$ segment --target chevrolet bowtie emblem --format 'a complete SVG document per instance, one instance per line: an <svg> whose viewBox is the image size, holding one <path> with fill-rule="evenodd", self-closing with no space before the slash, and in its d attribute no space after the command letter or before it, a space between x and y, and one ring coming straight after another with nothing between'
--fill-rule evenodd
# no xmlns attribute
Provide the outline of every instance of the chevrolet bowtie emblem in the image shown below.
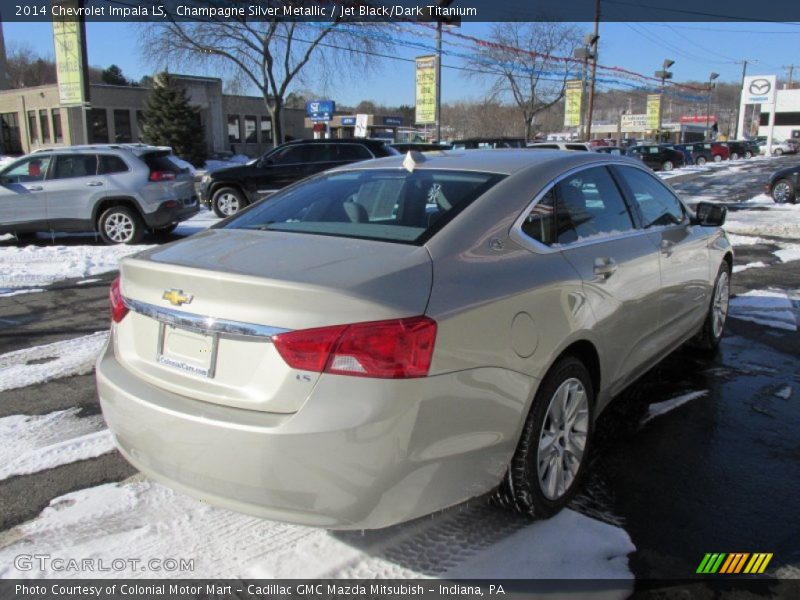
<svg viewBox="0 0 800 600"><path fill-rule="evenodd" d="M171 289L164 292L162 299L169 301L172 305L179 306L191 303L193 299L193 296L189 294L184 294L182 290Z"/></svg>

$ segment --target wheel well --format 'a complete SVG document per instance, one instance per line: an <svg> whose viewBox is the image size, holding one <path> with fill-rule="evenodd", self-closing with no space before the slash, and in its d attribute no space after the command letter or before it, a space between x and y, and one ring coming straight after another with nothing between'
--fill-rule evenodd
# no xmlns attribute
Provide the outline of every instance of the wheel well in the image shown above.
<svg viewBox="0 0 800 600"><path fill-rule="evenodd" d="M554 362L553 365L565 356L572 356L580 360L588 369L590 374L595 397L596 399L600 390L601 378L601 372L599 356L595 347L592 343L586 340L575 341L563 351Z"/></svg>
<svg viewBox="0 0 800 600"><path fill-rule="evenodd" d="M209 199L212 199L214 195L219 189L227 187L232 188L238 191L242 196L245 201L247 201L247 196L242 188L239 184L230 182L216 182L211 184L209 190L208 195Z"/></svg>
<svg viewBox="0 0 800 600"><path fill-rule="evenodd" d="M114 206L124 206L133 209L140 218L142 217L141 211L135 201L129 198L123 198L113 198L105 199L98 203L95 209L93 217L93 222L96 224L99 218L105 210Z"/></svg>
<svg viewBox="0 0 800 600"><path fill-rule="evenodd" d="M733 264L733 258L732 254L729 252L724 255L724 261L727 263L729 272L733 271L732 270Z"/></svg>

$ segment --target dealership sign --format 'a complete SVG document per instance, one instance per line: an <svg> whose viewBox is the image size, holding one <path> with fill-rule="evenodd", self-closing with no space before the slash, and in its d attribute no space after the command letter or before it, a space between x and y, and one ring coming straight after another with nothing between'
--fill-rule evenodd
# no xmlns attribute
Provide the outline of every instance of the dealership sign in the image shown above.
<svg viewBox="0 0 800 600"><path fill-rule="evenodd" d="M752 76L744 78L744 83L742 91L742 104L773 104L775 100L777 88L777 77L774 75L766 76Z"/></svg>
<svg viewBox="0 0 800 600"><path fill-rule="evenodd" d="M422 56L416 58L416 109L415 120L416 124L432 124L437 121L436 106L436 56Z"/></svg>
<svg viewBox="0 0 800 600"><path fill-rule="evenodd" d="M86 91L84 75L83 36L85 33L85 27L83 22L77 15L63 18L54 19L52 24L57 78L59 94L59 102L61 106L81 106L88 99L84 96ZM77 11L81 5L77 0L64 0L56 3L66 10Z"/></svg>
<svg viewBox="0 0 800 600"><path fill-rule="evenodd" d="M565 108L564 127L576 127L580 125L581 121L582 93L582 84L581 80L572 80L566 82L565 97Z"/></svg>
<svg viewBox="0 0 800 600"><path fill-rule="evenodd" d="M627 133L634 132L643 132L647 130L647 114L622 114L620 120L620 130Z"/></svg>
<svg viewBox="0 0 800 600"><path fill-rule="evenodd" d="M335 111L335 102L331 100L314 100L306 103L306 108L307 114L311 121L330 121Z"/></svg>
<svg viewBox="0 0 800 600"><path fill-rule="evenodd" d="M646 126L647 130L652 130L654 131L659 129L661 124L661 94L651 94L647 96L646 111Z"/></svg>
<svg viewBox="0 0 800 600"><path fill-rule="evenodd" d="M680 117L680 123L685 124L697 124L716 123L717 121L717 115L697 115L687 116L685 115Z"/></svg>

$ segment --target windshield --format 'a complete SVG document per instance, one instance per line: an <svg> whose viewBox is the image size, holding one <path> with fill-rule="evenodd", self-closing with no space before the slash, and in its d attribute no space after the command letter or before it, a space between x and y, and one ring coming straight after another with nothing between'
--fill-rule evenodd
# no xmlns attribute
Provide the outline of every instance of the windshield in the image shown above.
<svg viewBox="0 0 800 600"><path fill-rule="evenodd" d="M496 174L442 170L417 170L381 169L339 172L315 177L277 193L226 223L222 228L282 231L419 244L423 243L473 201L505 176Z"/></svg>

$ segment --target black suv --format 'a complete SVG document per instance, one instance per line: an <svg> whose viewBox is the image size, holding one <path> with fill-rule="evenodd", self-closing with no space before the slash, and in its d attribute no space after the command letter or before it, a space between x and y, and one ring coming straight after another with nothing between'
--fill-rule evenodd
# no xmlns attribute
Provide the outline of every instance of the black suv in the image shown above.
<svg viewBox="0 0 800 600"><path fill-rule="evenodd" d="M296 140L279 145L262 156L246 164L218 170L203 176L200 185L200 196L202 201L210 206L219 217L227 217L234 214L249 204L255 202L288 185L315 174L338 166L355 162L399 154L382 140L354 138L341 139Z"/></svg>
<svg viewBox="0 0 800 600"><path fill-rule="evenodd" d="M649 167L655 171L661 170L666 171L670 171L674 168L684 166L686 161L683 153L666 145L639 145L627 149L626 155L639 158Z"/></svg>

